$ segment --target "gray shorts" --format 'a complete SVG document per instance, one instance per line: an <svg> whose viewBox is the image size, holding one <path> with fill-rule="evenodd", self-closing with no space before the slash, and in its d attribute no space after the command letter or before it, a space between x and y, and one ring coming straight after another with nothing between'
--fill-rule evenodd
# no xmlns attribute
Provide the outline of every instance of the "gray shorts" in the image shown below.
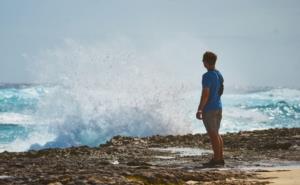
<svg viewBox="0 0 300 185"><path fill-rule="evenodd" d="M220 127L220 123L222 118L222 109L218 109L220 110L214 110L206 112L203 112L202 116L203 118L203 122L208 133L209 130L210 131L216 131L218 132Z"/></svg>

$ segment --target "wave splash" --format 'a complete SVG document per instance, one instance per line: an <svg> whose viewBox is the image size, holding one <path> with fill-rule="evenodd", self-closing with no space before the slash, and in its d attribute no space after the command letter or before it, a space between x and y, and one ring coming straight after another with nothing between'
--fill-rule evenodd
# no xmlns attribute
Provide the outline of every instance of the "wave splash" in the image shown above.
<svg viewBox="0 0 300 185"><path fill-rule="evenodd" d="M95 146L106 141L115 135L146 136L156 134L175 134L191 132L191 124L184 115L184 111L180 108L180 104L185 102L179 97L182 90L182 86L172 86L173 82L164 72L160 70L159 65L153 63L145 62L143 57L140 57L132 51L124 50L116 48L106 49L109 47L85 47L73 42L68 42L66 48L46 52L41 60L35 66L34 71L38 71L36 77L39 83L55 84L44 94L43 99L36 104L35 119L39 120L40 125L46 125L47 129L47 134L55 135L55 139L43 144L37 143L31 144L30 149L38 149L46 147L65 147L83 145Z"/></svg>

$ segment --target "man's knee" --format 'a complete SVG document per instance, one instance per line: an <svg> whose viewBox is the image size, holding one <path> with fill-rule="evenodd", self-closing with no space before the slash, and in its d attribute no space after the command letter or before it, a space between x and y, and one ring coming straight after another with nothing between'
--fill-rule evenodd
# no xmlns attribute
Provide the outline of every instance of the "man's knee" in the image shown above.
<svg viewBox="0 0 300 185"><path fill-rule="evenodd" d="M215 138L219 138L220 137L218 131L213 130L209 130L208 133L208 134L212 139L212 137Z"/></svg>

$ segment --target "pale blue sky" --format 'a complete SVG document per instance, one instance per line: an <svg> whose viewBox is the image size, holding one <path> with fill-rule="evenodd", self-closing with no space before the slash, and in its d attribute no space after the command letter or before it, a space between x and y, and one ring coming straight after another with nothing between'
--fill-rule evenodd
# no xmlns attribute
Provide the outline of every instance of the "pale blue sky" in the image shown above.
<svg viewBox="0 0 300 185"><path fill-rule="evenodd" d="M300 23L300 1L294 0L226 0L222 1L182 0L89 0L23 0L0 0L0 82L28 82L33 81L26 69L31 62L23 55L32 56L37 55L44 50L61 46L66 38L75 40L86 44L96 42L108 42L120 37L125 38L138 48L145 51L152 50L170 42L175 45L174 58L183 50L192 57L180 58L187 61L173 61L175 66L179 69L186 67L187 74L196 74L191 77L198 76L203 70L197 61L201 61L202 46L216 52L219 57L219 68L224 72L228 85L256 85L263 86L267 85L276 86L300 87L299 83L300 73ZM199 46L199 53L194 52ZM169 60L166 65L171 64Z"/></svg>

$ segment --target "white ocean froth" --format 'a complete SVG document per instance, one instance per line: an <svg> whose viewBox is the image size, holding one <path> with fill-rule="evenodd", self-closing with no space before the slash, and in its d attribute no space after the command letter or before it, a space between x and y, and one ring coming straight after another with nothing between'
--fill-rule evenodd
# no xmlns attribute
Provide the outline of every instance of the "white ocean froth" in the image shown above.
<svg viewBox="0 0 300 185"><path fill-rule="evenodd" d="M94 146L104 142L115 135L122 135L145 136L156 134L182 134L192 132L192 123L188 121L184 115L184 110L180 106L185 102L179 98L183 86L177 84L172 86L173 82L164 72L159 70L159 66L145 64L143 57L139 57L131 51L124 51L116 49L112 50L103 49L102 47L96 48L83 47L74 43L69 43L67 48L47 52L43 59L38 62L36 67L38 72L36 79L39 79L39 83L49 83L57 85L39 103L35 116L40 120L44 120L47 124L51 125L47 131L52 134L56 135L56 139L50 141L44 145L32 145L31 149L37 149L41 147L64 147L80 145L90 145Z"/></svg>

